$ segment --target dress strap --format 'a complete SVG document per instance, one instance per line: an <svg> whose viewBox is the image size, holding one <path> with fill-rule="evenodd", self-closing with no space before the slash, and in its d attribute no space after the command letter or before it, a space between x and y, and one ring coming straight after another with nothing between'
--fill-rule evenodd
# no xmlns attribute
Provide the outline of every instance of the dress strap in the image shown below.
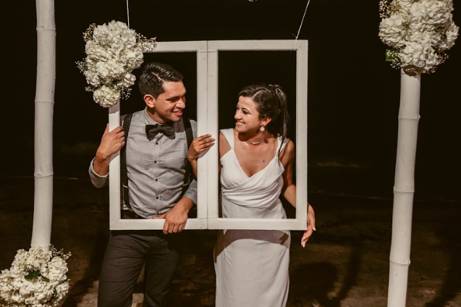
<svg viewBox="0 0 461 307"><path fill-rule="evenodd" d="M282 138L284 137L280 136L276 139L278 140L278 145L277 152L283 152L285 147L286 146L288 142L288 138L284 138L284 139ZM282 144L282 139L283 139L283 143Z"/></svg>
<svg viewBox="0 0 461 307"><path fill-rule="evenodd" d="M229 129L224 129L220 130L222 134L223 134L231 149L235 148L234 147L234 135L233 128L227 128Z"/></svg>
<svg viewBox="0 0 461 307"><path fill-rule="evenodd" d="M282 136L277 137L277 139L278 144L277 147L276 156L277 156L279 161L282 161L280 160L284 152L285 148L288 143L288 138L285 138L284 140ZM282 144L282 139L283 139L283 143Z"/></svg>

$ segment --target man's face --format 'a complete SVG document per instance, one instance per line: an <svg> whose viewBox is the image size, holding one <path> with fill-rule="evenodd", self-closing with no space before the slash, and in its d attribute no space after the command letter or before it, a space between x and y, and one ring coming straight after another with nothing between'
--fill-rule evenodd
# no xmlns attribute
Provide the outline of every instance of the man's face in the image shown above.
<svg viewBox="0 0 461 307"><path fill-rule="evenodd" d="M149 95L145 95L144 99L149 107L153 108L152 116L154 120L160 123L173 122L177 122L182 118L183 114L186 104L186 90L184 85L182 81L164 81L163 86L164 92L160 94L157 98L153 98L153 97ZM146 96L152 97L152 106L146 101Z"/></svg>

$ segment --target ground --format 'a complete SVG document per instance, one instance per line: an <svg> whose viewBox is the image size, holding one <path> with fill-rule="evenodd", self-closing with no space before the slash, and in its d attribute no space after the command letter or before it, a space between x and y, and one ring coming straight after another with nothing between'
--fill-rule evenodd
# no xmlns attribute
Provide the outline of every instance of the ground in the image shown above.
<svg viewBox="0 0 461 307"><path fill-rule="evenodd" d="M317 231L305 249L299 246L301 232L292 232L291 265L290 273L291 285L288 306L324 306L328 307L386 306L388 281L392 210L392 199L384 197L369 198L348 196L335 196L314 192L310 197L317 210ZM107 207L107 191L93 189L85 179L71 178L56 178L54 188L54 207L52 241L55 246L73 252L68 266L72 289L63 306L96 306L97 278L108 232ZM461 242L458 237L458 228L461 212L456 201L435 201L415 202L412 240L411 261L408 284L407 307L461 306ZM169 306L214 306L214 274L211 253L215 238L215 231L190 231L183 236L184 244L181 262L168 299ZM33 210L33 177L11 177L0 180L0 243L3 248L0 257L0 269L8 268L18 248L28 248L31 234ZM136 301L142 298L140 294L136 294Z"/></svg>

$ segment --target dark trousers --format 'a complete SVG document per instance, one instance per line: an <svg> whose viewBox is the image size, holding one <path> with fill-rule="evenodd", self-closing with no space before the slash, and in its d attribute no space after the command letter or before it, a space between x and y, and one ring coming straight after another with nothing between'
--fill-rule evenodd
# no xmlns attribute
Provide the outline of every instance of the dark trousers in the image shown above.
<svg viewBox="0 0 461 307"><path fill-rule="evenodd" d="M132 294L143 265L145 265L145 272L144 277L145 281L144 302L144 307L160 307L167 292L178 262L178 253L175 249L171 247L166 236L160 231L113 231L110 237L103 261L99 284L98 303L98 307L130 307L132 303Z"/></svg>

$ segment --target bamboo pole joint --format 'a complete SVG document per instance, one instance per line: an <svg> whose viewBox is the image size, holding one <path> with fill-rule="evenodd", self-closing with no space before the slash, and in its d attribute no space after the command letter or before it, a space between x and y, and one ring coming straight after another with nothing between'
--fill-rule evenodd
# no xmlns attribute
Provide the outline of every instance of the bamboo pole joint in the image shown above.
<svg viewBox="0 0 461 307"><path fill-rule="evenodd" d="M415 116L399 116L398 119L403 120L418 120L422 117L419 115Z"/></svg>
<svg viewBox="0 0 461 307"><path fill-rule="evenodd" d="M35 100L35 103L46 103L53 104L55 103L54 100Z"/></svg>
<svg viewBox="0 0 461 307"><path fill-rule="evenodd" d="M56 31L56 27L42 26L37 26L36 29L38 31L50 31L54 32Z"/></svg>
<svg viewBox="0 0 461 307"><path fill-rule="evenodd" d="M54 173L52 172L35 172L34 175L35 178L40 178L53 177Z"/></svg>
<svg viewBox="0 0 461 307"><path fill-rule="evenodd" d="M394 187L393 191L397 193L414 193L415 191L415 189L411 189L411 188L406 189L395 187Z"/></svg>
<svg viewBox="0 0 461 307"><path fill-rule="evenodd" d="M390 257L390 262L397 265L406 267L410 265L411 261L409 259L406 261L402 261L394 260L391 258Z"/></svg>

